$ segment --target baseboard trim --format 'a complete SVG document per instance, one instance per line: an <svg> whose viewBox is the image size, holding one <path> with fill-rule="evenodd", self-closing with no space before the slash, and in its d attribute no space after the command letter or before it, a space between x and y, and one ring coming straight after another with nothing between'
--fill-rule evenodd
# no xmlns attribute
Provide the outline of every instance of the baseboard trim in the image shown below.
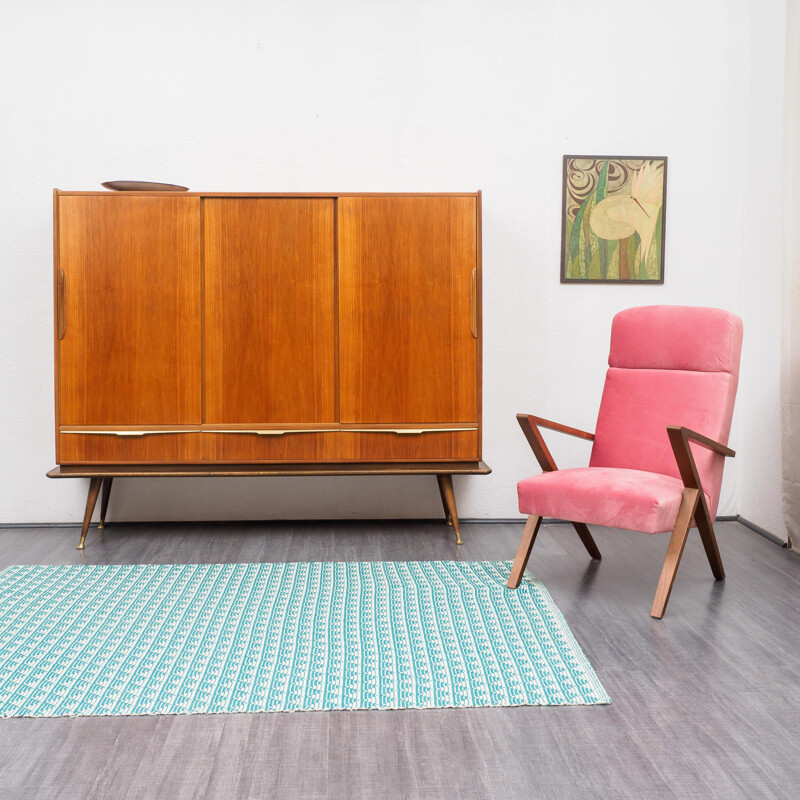
<svg viewBox="0 0 800 800"><path fill-rule="evenodd" d="M734 519L737 521L766 539L784 549L788 548L788 543L784 541L775 535L745 518L739 515Z"/></svg>
<svg viewBox="0 0 800 800"><path fill-rule="evenodd" d="M460 518L460 522L463 524L477 523L484 524L519 524L524 525L526 519L525 515L513 518ZM541 524L571 524L570 521L552 518L544 518Z"/></svg>
<svg viewBox="0 0 800 800"><path fill-rule="evenodd" d="M470 518L468 519L460 518L460 522L465 524L472 523L524 524L526 520L526 516L522 516L514 518ZM742 521L738 515L733 515L729 516L717 516L714 522L731 522ZM541 524L561 524L568 525L573 523L567 520L552 518L544 518Z"/></svg>
<svg viewBox="0 0 800 800"><path fill-rule="evenodd" d="M31 523L4 523L0 524L0 530L12 529L45 528L76 528L74 527L80 528L81 524L80 520L75 522L53 522ZM94 522L93 526L97 524Z"/></svg>
<svg viewBox="0 0 800 800"><path fill-rule="evenodd" d="M107 520L107 526L112 527L143 525L187 525L192 524L209 526L214 525L221 525L285 523L338 523L383 522L388 523L411 522L444 523L444 517L424 518L408 517L406 518L321 518L253 519L201 520ZM59 528L80 528L81 520L72 522L0 523L0 530L14 529ZM461 524L525 524L525 517L513 518L458 518ZM544 520L548 524L567 524L562 520ZM89 527L95 528L99 525L95 519Z"/></svg>
<svg viewBox="0 0 800 800"><path fill-rule="evenodd" d="M443 518L364 519L343 520L337 519L277 520L183 520L119 521L109 520L109 526L120 527L138 525L184 525L191 524L211 526L216 525L265 523L285 523L364 522L426 522L430 523L442 522ZM788 548L788 543L740 515L716 516L716 522L738 522L783 549ZM81 522L10 523L0 523L0 530L14 529L63 528L79 529ZM525 517L513 518L460 518L461 524L511 524L524 525ZM568 520L545 518L543 524L552 525L571 524ZM93 521L91 527L96 528L98 523Z"/></svg>

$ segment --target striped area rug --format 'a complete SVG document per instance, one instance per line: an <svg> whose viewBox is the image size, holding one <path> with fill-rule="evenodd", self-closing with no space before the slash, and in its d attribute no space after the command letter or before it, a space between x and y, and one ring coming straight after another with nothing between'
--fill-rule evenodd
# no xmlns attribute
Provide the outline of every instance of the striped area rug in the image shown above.
<svg viewBox="0 0 800 800"><path fill-rule="evenodd" d="M517 591L504 588L512 562L463 562L459 561L188 565L13 566L0 573L0 716L40 717L356 709L386 709L610 703L609 698L544 586L527 576Z"/></svg>

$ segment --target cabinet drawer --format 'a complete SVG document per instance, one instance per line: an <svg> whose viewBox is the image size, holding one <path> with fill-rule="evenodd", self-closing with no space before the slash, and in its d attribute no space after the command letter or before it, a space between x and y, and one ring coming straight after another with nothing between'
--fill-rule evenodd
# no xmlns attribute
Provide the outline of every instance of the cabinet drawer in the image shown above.
<svg viewBox="0 0 800 800"><path fill-rule="evenodd" d="M95 432L91 433L60 433L60 451L59 464L109 463L154 463L199 462L204 460L203 441L203 434L198 431L158 433L149 432L143 435L119 435L112 433Z"/></svg>
<svg viewBox="0 0 800 800"><path fill-rule="evenodd" d="M338 461L340 442L338 430L306 432L288 431L284 433L226 432L204 432L203 437L205 444L205 458L210 462L228 462L237 463L283 461L302 462L325 461Z"/></svg>
<svg viewBox="0 0 800 800"><path fill-rule="evenodd" d="M477 459L479 455L478 450L478 429L451 431L438 431L433 429L412 433L401 433L391 430L361 431L342 431L341 460L346 461L463 460Z"/></svg>
<svg viewBox="0 0 800 800"><path fill-rule="evenodd" d="M140 435L96 432L83 433L61 432L60 437L60 464L102 463L178 463L221 462L238 463L284 461L339 461L340 440L337 430L303 432L295 431L260 433L246 431L228 432L193 431L161 433L149 431Z"/></svg>

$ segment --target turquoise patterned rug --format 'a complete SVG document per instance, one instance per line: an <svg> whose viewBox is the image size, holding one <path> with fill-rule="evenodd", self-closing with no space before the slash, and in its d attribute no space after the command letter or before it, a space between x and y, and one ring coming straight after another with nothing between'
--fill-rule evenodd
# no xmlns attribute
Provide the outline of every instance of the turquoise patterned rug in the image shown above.
<svg viewBox="0 0 800 800"><path fill-rule="evenodd" d="M13 566L0 573L0 717L38 717L359 709L398 709L526 705L605 704L611 701L543 584L526 577L517 591L504 588L512 562L464 562L460 561L189 565Z"/></svg>

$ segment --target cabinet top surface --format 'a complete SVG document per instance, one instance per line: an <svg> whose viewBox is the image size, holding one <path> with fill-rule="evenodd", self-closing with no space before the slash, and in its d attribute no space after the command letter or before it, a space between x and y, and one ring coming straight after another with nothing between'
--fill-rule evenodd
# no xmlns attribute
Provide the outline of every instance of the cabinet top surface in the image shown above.
<svg viewBox="0 0 800 800"><path fill-rule="evenodd" d="M284 198L328 198L351 197L476 197L482 194L480 190L472 192L231 192L197 191L109 191L102 190L92 191L61 190L56 188L55 193L60 196L71 196L75 195L92 196L110 196L199 197Z"/></svg>

